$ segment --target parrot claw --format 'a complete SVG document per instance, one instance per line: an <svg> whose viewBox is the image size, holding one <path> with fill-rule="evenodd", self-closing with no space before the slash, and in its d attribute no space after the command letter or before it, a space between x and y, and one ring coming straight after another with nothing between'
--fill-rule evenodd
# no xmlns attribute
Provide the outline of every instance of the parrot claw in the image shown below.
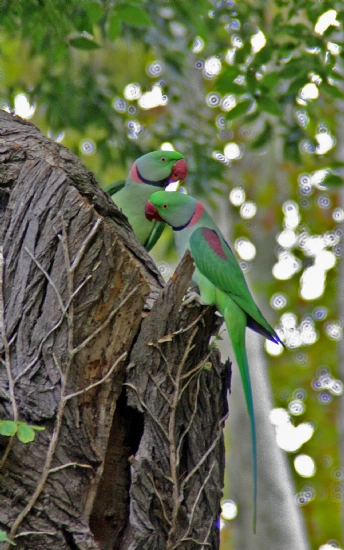
<svg viewBox="0 0 344 550"><path fill-rule="evenodd" d="M188 290L182 301L182 306L191 307L197 306L198 307L202 304L201 297L196 291Z"/></svg>

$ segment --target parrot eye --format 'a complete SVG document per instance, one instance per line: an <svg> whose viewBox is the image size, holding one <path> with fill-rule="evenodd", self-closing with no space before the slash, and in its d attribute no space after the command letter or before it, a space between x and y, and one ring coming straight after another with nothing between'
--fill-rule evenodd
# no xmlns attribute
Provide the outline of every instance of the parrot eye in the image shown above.
<svg viewBox="0 0 344 550"><path fill-rule="evenodd" d="M167 157L161 157L161 161L164 162L168 161L167 160Z"/></svg>
<svg viewBox="0 0 344 550"><path fill-rule="evenodd" d="M163 209L167 209L168 208L168 204L163 204L162 207Z"/></svg>

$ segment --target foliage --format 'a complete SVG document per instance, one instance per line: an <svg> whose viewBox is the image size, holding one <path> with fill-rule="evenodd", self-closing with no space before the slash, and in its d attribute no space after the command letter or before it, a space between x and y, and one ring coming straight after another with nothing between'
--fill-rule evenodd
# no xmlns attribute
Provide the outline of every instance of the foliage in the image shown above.
<svg viewBox="0 0 344 550"><path fill-rule="evenodd" d="M190 1L121 1L34 0L30 2L3 2L0 11L1 52L0 61L0 100L3 107L14 109L18 93L24 93L36 108L32 121L44 131L79 155L104 186L126 176L130 162L138 156L169 141L187 157L190 171L186 185L189 191L206 201L214 211L225 203L231 210L233 241L244 238L254 243L259 252L260 261L243 260L243 268L260 274L254 289L262 294L262 303L274 302L274 296L285 298L285 304L275 306L276 324L286 313L295 315L295 333L308 323L316 337L308 343L290 345L291 351L271 361L271 375L276 406L288 409L301 394L304 407L300 417L312 421L317 427L315 434L302 448L317 463L317 474L309 481L294 473L299 494L311 484L315 495L303 508L314 548L340 536L339 464L338 397L325 388L315 389L315 381L326 371L334 379L338 377L337 350L340 333L338 296L332 291L338 280L342 230L339 225L342 206L340 197L343 181L343 158L336 144L342 145L339 101L343 96L343 38L344 4L338 1L316 2L311 0L239 1L197 1L197 7ZM315 262L315 255L307 251L303 241L307 237L325 241L325 250L334 253L336 264L327 271L324 292L312 300L300 295L301 277ZM296 207L300 220L293 229L297 239L289 246L276 245L275 237L287 229L285 209L290 200ZM249 219L242 216L242 204L236 207L223 200L233 188L243 188L247 199L258 205L257 215ZM291 254L299 268L288 278L276 280L271 275L272 265L285 254ZM337 10L331 24L320 29L321 16L329 10ZM155 91L159 101L150 109L144 101L149 91ZM160 253L166 255L172 247L168 241L160 245ZM236 156L225 155L227 145L236 148ZM331 325L338 328L337 335L329 330Z"/></svg>
<svg viewBox="0 0 344 550"><path fill-rule="evenodd" d="M0 418L0 435L10 437L16 435L19 440L24 443L28 443L34 440L35 436L35 431L41 431L45 429L44 427L29 425L25 422L20 421L2 420Z"/></svg>
<svg viewBox="0 0 344 550"><path fill-rule="evenodd" d="M5 532L1 530L0 531L0 542L8 542L12 545L15 546L16 544L8 538Z"/></svg>

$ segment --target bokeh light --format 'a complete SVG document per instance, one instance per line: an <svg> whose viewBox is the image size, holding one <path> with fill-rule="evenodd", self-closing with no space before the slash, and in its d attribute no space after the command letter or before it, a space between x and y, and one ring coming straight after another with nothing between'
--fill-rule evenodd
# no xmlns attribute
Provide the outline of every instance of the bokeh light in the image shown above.
<svg viewBox="0 0 344 550"><path fill-rule="evenodd" d="M320 546L318 550L342 550L344 549L337 544L335 544L331 542Z"/></svg>
<svg viewBox="0 0 344 550"><path fill-rule="evenodd" d="M308 422L301 423L297 426L295 426L291 423L290 414L283 408L272 409L270 413L270 421L275 426L276 434L276 441L280 448L289 452L295 452L306 442L313 436L314 428L312 424Z"/></svg>
<svg viewBox="0 0 344 550"><path fill-rule="evenodd" d="M204 48L205 44L203 39L201 37L197 36L196 36L192 45L192 52L196 54L196 53L200 53Z"/></svg>
<svg viewBox="0 0 344 550"><path fill-rule="evenodd" d="M327 30L329 26L333 26L338 27L340 23L336 20L337 14L336 10L332 9L325 11L319 18L318 18L316 23L314 29L317 34L321 35Z"/></svg>
<svg viewBox="0 0 344 550"><path fill-rule="evenodd" d="M95 154L96 150L96 145L94 141L89 138L85 139L80 142L80 149L83 154L89 156Z"/></svg>
<svg viewBox="0 0 344 550"><path fill-rule="evenodd" d="M300 91L300 95L301 99L306 100L308 100L317 99L319 95L319 90L317 86L313 83L308 83L304 85Z"/></svg>
<svg viewBox="0 0 344 550"><path fill-rule="evenodd" d="M222 517L226 520L230 520L234 519L237 515L238 513L238 509L237 505L235 501L230 499L229 499L222 501L221 508L221 513Z"/></svg>
<svg viewBox="0 0 344 550"><path fill-rule="evenodd" d="M139 105L142 109L146 110L165 105L168 103L168 99L166 95L163 95L161 87L157 84L152 86L152 90L142 94L139 100Z"/></svg>
<svg viewBox="0 0 344 550"><path fill-rule="evenodd" d="M306 268L303 273L300 280L301 286L300 290L300 294L304 300L313 300L320 297L323 293L325 288L325 271L320 267L314 264L313 266Z"/></svg>
<svg viewBox="0 0 344 550"><path fill-rule="evenodd" d="M146 70L148 75L152 77L157 77L161 76L164 72L164 67L161 61L155 61L147 65Z"/></svg>
<svg viewBox="0 0 344 550"><path fill-rule="evenodd" d="M36 109L36 105L34 104L30 104L29 99L27 95L23 93L22 93L15 95L14 102L14 108L16 115L17 115L27 120L31 119L32 118L34 114Z"/></svg>
<svg viewBox="0 0 344 550"><path fill-rule="evenodd" d="M254 35L252 35L250 40L252 48L252 53L258 53L266 44L266 39L264 33L260 30Z"/></svg>
<svg viewBox="0 0 344 550"><path fill-rule="evenodd" d="M301 455L297 455L294 459L294 466L296 471L300 476L308 478L314 476L316 472L316 468L314 460L308 455L304 454L299 454Z"/></svg>
<svg viewBox="0 0 344 550"><path fill-rule="evenodd" d="M333 340L338 340L342 339L343 335L343 327L337 322L327 322L325 326L325 331L328 337Z"/></svg>
<svg viewBox="0 0 344 550"><path fill-rule="evenodd" d="M319 392L323 392L324 389L329 393L334 396L339 396L343 394L343 388L344 386L342 381L333 377L330 372L327 368L322 367L318 373L318 376L312 380L312 387L314 391Z"/></svg>
<svg viewBox="0 0 344 550"><path fill-rule="evenodd" d="M256 255L256 248L253 243L246 238L240 238L235 241L235 249L238 253L241 259L244 260L249 261L253 260Z"/></svg>
<svg viewBox="0 0 344 550"><path fill-rule="evenodd" d="M296 314L290 312L286 312L281 316L279 325L277 326L279 332L288 348L297 348L304 345L311 345L319 338L319 334L314 325L314 321L311 316L305 316L298 326Z"/></svg>
<svg viewBox="0 0 344 550"><path fill-rule="evenodd" d="M214 108L220 105L221 99L221 95L215 92L212 92L206 96L206 102L209 107Z"/></svg>
<svg viewBox="0 0 344 550"><path fill-rule="evenodd" d="M277 344L269 340L265 340L265 342L264 346L267 353L271 356L276 357L282 354L284 349L282 345L283 344ZM281 337L281 334L278 335Z"/></svg>
<svg viewBox="0 0 344 550"><path fill-rule="evenodd" d="M243 204L242 205L240 209L240 216L244 219L249 220L247 219L251 219L256 215L257 209L257 208L256 204L252 201L248 201Z"/></svg>
<svg viewBox="0 0 344 550"><path fill-rule="evenodd" d="M221 105L221 109L226 112L230 111L232 109L236 106L236 98L234 94L227 94L222 98Z"/></svg>
<svg viewBox="0 0 344 550"><path fill-rule="evenodd" d="M129 101L134 100L140 98L142 94L141 87L139 84L135 83L131 83L127 85L126 85L123 92L125 98Z"/></svg>
<svg viewBox="0 0 344 550"><path fill-rule="evenodd" d="M228 159L224 154L219 151L215 151L212 153L212 157L216 160L228 166L230 163Z"/></svg>
<svg viewBox="0 0 344 550"><path fill-rule="evenodd" d="M335 222L339 223L343 221L344 221L344 209L339 207L340 208L335 208L332 213L332 216Z"/></svg>
<svg viewBox="0 0 344 550"><path fill-rule="evenodd" d="M123 113L127 111L127 107L128 107L126 100L125 100L122 98L115 98L112 103L113 108L118 112L121 113Z"/></svg>
<svg viewBox="0 0 344 550"><path fill-rule="evenodd" d="M277 242L284 248L292 248L295 244L297 240L297 236L295 232L293 230L289 229L285 229L285 230L278 234L277 237Z"/></svg>
<svg viewBox="0 0 344 550"><path fill-rule="evenodd" d="M298 416L304 413L306 409L306 407L304 403L301 399L293 399L288 405L288 409L290 413L294 416Z"/></svg>
<svg viewBox="0 0 344 550"><path fill-rule="evenodd" d="M170 142L163 142L160 147L161 150L168 151L175 151L175 149L172 143Z"/></svg>
<svg viewBox="0 0 344 550"><path fill-rule="evenodd" d="M221 63L220 59L214 56L212 56L205 60L205 61L203 69L203 74L206 79L212 79L216 77L221 71L222 66Z"/></svg>
<svg viewBox="0 0 344 550"><path fill-rule="evenodd" d="M240 147L237 143L233 142L230 142L225 145L224 149L224 153L226 157L230 160L238 159L242 156L243 152L242 147Z"/></svg>
<svg viewBox="0 0 344 550"><path fill-rule="evenodd" d="M171 268L169 264L165 262L159 262L157 265L159 271L163 278L169 278L171 272Z"/></svg>
<svg viewBox="0 0 344 550"><path fill-rule="evenodd" d="M231 203L235 206L241 206L245 201L246 195L244 189L241 187L236 187L234 188L233 188L229 195L229 199Z"/></svg>
<svg viewBox="0 0 344 550"><path fill-rule="evenodd" d="M299 208L297 204L293 201L289 200L284 203L282 207L285 217L284 222L284 226L288 229L294 229L299 225L301 218L299 212Z"/></svg>
<svg viewBox="0 0 344 550"><path fill-rule="evenodd" d="M332 135L328 132L323 131L316 134L315 137L318 143L315 150L316 154L320 155L324 155L325 154L331 149L334 147L336 142Z"/></svg>
<svg viewBox="0 0 344 550"><path fill-rule="evenodd" d="M278 254L278 262L272 267L272 272L275 278L281 280L285 280L289 279L296 273L301 270L302 265L300 261L290 252L284 251Z"/></svg>
<svg viewBox="0 0 344 550"><path fill-rule="evenodd" d="M311 487L304 487L301 492L297 493L295 497L296 502L298 506L304 506L306 505L315 498L315 492L313 488Z"/></svg>
<svg viewBox="0 0 344 550"><path fill-rule="evenodd" d="M287 297L285 294L281 293L276 293L271 297L270 302L271 306L275 309L282 309L287 305L288 301Z"/></svg>

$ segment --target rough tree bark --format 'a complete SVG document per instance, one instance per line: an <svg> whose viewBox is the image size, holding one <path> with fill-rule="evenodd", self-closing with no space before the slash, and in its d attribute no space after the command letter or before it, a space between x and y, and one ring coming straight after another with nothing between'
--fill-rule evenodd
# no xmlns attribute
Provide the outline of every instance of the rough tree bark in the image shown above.
<svg viewBox="0 0 344 550"><path fill-rule="evenodd" d="M217 523L223 478L223 425L227 412L226 394L229 382L229 364L221 365L217 350L209 348L209 337L218 330L217 316L212 308L182 308L181 303L193 269L190 257L186 257L165 289L156 267L133 234L126 220L79 160L66 149L45 137L31 124L0 110L0 243L2 247L0 293L1 354L0 373L0 418L26 422L44 427L31 443L24 444L15 437L0 436L0 528L22 549L181 549L219 548ZM10 548L9 543L0 543L0 548Z"/></svg>

